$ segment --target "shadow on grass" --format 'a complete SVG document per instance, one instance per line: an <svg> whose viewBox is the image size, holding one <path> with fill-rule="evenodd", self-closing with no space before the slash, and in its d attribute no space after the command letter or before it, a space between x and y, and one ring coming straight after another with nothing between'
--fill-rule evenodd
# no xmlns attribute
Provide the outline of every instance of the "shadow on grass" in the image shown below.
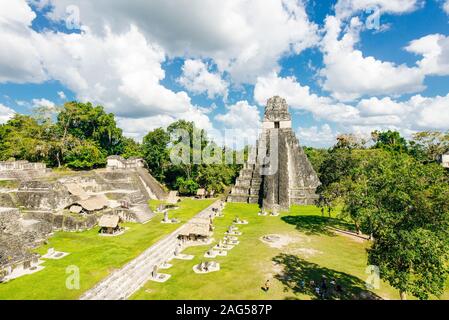
<svg viewBox="0 0 449 320"><path fill-rule="evenodd" d="M338 300L378 300L382 298L365 288L365 283L358 278L348 274L330 269L311 263L296 256L287 254L281 254L273 258L273 261L283 267L283 272L274 276L287 288L297 294L299 293L308 295L315 299ZM320 292L316 292L316 287L320 288ZM333 280L335 284L330 283Z"/></svg>
<svg viewBox="0 0 449 320"><path fill-rule="evenodd" d="M335 233L328 229L328 226L349 231L353 231L355 230L353 225L344 221L340 219L333 218L313 215L294 216L291 215L280 218L285 222L296 226L296 229L308 235L317 234L325 234L331 236L335 236Z"/></svg>

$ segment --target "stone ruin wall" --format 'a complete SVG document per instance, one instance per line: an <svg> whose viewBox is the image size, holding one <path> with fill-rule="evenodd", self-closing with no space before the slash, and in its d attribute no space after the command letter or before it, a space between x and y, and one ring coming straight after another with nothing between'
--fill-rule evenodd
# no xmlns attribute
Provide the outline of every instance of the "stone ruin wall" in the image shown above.
<svg viewBox="0 0 449 320"><path fill-rule="evenodd" d="M31 163L27 161L4 161L0 163L0 179L8 179L29 180L44 176L49 172L44 163Z"/></svg>

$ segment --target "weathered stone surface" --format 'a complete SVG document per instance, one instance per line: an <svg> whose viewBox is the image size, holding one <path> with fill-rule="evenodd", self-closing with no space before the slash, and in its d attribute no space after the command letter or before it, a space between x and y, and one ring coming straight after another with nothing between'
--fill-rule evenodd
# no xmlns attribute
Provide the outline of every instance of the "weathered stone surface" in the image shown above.
<svg viewBox="0 0 449 320"><path fill-rule="evenodd" d="M31 181L22 182L16 195L18 204L20 206L30 210L42 210L55 211L64 209L64 208L77 199L72 196L64 185L58 182L52 183L35 180Z"/></svg>
<svg viewBox="0 0 449 320"><path fill-rule="evenodd" d="M46 175L48 171L44 163L31 163L27 161L21 160L23 161L4 161L0 162L0 179L6 179L29 180Z"/></svg>
<svg viewBox="0 0 449 320"><path fill-rule="evenodd" d="M285 99L276 96L269 99L265 111L263 129L252 155L241 171L228 199L229 202L238 202L259 203L264 209L288 209L292 204L305 205L314 203L317 197L315 192L320 182L311 164L300 145L291 127L291 119Z"/></svg>

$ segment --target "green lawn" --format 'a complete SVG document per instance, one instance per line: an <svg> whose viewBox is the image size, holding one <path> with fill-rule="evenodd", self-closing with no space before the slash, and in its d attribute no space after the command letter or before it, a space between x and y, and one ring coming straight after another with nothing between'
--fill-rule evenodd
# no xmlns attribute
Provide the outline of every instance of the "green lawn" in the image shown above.
<svg viewBox="0 0 449 320"><path fill-rule="evenodd" d="M45 269L34 274L25 276L0 285L0 300L5 299L77 299L83 292L92 287L111 272L127 263L164 236L170 233L180 226L179 224L161 224L162 214L144 225L131 223L123 224L128 228L124 234L116 237L99 237L97 227L89 231L76 233L58 232L48 240L49 244L38 249L38 253L45 253L49 247L54 247L58 251L70 252L69 255L60 260L48 260L44 263ZM170 217L176 217L185 222L202 210L210 205L214 200L198 200L184 199L180 204L180 208L170 212ZM66 268L71 265L78 266L80 271L80 290L70 290L66 288ZM154 208L159 203L153 200L149 205Z"/></svg>
<svg viewBox="0 0 449 320"><path fill-rule="evenodd" d="M173 276L165 283L149 282L131 298L136 299L317 299L309 285L302 288L300 284L303 279L307 284L311 280L319 281L322 275L336 279L343 286L344 292L335 298L347 299L365 297L381 297L391 299L399 298L398 292L386 284L381 282L380 289L369 292L365 290L366 248L367 242L357 241L349 237L331 233L325 226L330 225L341 228L352 228L338 219L321 217L319 209L313 206L300 207L295 205L289 213L284 213L279 217L257 217L258 207L255 205L228 203L225 210L225 218L216 218L214 238L218 241L236 216L249 220L250 224L241 226L240 244L230 251L226 257L218 257L214 260L220 263L221 271L208 274L195 274L192 269L193 265L206 260L202 255L209 247L190 247L184 252L195 255L194 261L173 260L173 267L163 271ZM273 248L260 241L260 237L267 234L275 234L286 235L297 241L281 249ZM269 292L264 292L261 288L267 279L272 279ZM285 271L284 276L278 276L282 267Z"/></svg>

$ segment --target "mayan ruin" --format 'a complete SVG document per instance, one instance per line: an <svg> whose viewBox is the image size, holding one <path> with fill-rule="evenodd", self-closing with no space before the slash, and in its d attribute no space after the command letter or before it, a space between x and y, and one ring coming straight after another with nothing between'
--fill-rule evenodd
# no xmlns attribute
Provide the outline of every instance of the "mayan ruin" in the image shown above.
<svg viewBox="0 0 449 320"><path fill-rule="evenodd" d="M281 319L344 315L385 317L384 305L407 311L444 308L449 296L449 0L224 0L0 0L0 298L2 319L17 316L82 316L126 318L141 311L144 317L187 319ZM377 300L372 309L360 300Z"/></svg>
<svg viewBox="0 0 449 320"><path fill-rule="evenodd" d="M314 204L317 198L316 189L320 183L316 173L300 145L291 126L291 118L286 100L278 96L269 99L265 108L262 132L257 143L250 156L249 160L241 171L227 201L236 202L259 203L263 209L272 210L288 209L292 204L305 205ZM277 145L270 148L270 141L275 141Z"/></svg>

